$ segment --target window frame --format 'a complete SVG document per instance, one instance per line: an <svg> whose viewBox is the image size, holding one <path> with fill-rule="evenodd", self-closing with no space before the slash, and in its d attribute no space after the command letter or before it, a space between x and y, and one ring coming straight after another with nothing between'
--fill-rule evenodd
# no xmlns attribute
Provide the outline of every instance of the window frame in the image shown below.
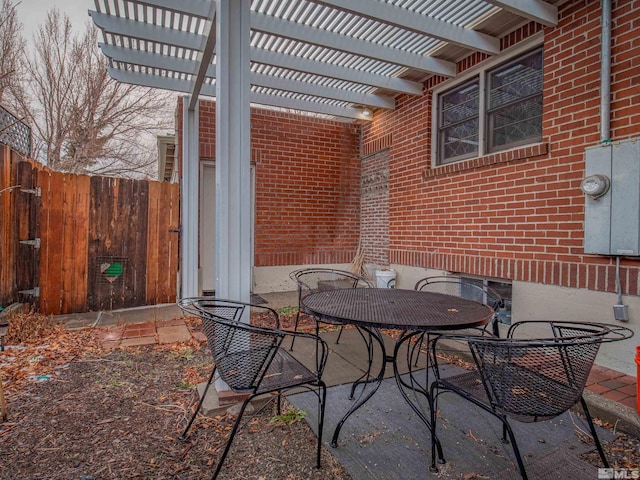
<svg viewBox="0 0 640 480"><path fill-rule="evenodd" d="M529 139L489 150L489 113L487 109L488 76L493 72L530 54L539 49L543 56L543 62L542 66L544 75L544 53L542 34L539 33L511 48L503 52L499 55L469 69L461 74L438 85L432 92L432 139L431 146L432 168L442 167L454 163L470 159L477 158L493 153L519 148L525 145L532 145L540 142L542 138L534 140ZM479 96L479 107L478 150L477 154L462 155L448 159L442 159L441 132L441 98L456 89L461 88L473 81L477 77L480 91Z"/></svg>

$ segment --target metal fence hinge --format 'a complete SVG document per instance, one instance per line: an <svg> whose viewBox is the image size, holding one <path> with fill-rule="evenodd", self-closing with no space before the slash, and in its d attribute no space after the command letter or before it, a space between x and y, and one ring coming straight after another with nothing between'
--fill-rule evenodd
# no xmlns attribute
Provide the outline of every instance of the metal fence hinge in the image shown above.
<svg viewBox="0 0 640 480"><path fill-rule="evenodd" d="M32 289L26 290L22 290L18 292L18 293L26 295L30 295L35 297L39 297L40 295L40 289L39 287L35 287Z"/></svg>
<svg viewBox="0 0 640 480"><path fill-rule="evenodd" d="M41 243L40 238L36 238L32 240L22 240L18 243L26 245L30 245L37 249L39 249L41 245Z"/></svg>
<svg viewBox="0 0 640 480"><path fill-rule="evenodd" d="M33 194L37 197L41 197L41 187L37 187L34 189L21 189L21 192L26 193Z"/></svg>

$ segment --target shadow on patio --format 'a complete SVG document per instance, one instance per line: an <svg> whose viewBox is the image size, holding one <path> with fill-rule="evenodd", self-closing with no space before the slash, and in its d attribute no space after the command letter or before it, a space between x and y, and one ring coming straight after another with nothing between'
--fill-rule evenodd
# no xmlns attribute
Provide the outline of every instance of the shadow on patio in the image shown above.
<svg viewBox="0 0 640 480"><path fill-rule="evenodd" d="M363 480L367 479L470 478L510 479L520 477L511 446L501 443L502 427L499 421L455 395L445 395L439 404L441 418L438 431L448 463L440 466L438 474L429 472L430 454L430 438L428 430L401 396L394 380L392 367L388 366L384 381L376 394L347 420L341 431L337 448L330 448L329 443L336 426L353 401L349 400L351 384L363 371L357 367L365 365L363 341L355 329L344 330L339 344L335 343L338 332L326 332L322 334L331 351L324 377L329 385L324 435L326 446L354 479ZM541 479L572 479L597 478L597 467L581 459L581 455L595 450L595 445L588 435L588 427L581 417L573 413L567 413L551 421L532 424L512 423L530 478ZM293 405L307 412L307 419L312 428L317 425L315 399L311 393L301 393L287 397ZM603 443L611 441L615 436L609 429L599 428L599 435ZM300 360L309 359L309 353L296 348L294 352ZM388 347L393 348L393 339L386 337Z"/></svg>

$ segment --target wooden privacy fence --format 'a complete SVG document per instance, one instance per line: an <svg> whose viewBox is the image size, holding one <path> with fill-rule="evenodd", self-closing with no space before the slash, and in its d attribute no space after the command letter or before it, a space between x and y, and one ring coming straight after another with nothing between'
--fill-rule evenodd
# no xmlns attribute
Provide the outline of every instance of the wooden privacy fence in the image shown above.
<svg viewBox="0 0 640 480"><path fill-rule="evenodd" d="M52 171L33 161L23 160L6 146L0 145L2 152L0 156L0 239L2 243L0 257L0 306L18 301L30 303L43 314L60 314L176 302L178 261L179 185L171 183L69 174Z"/></svg>

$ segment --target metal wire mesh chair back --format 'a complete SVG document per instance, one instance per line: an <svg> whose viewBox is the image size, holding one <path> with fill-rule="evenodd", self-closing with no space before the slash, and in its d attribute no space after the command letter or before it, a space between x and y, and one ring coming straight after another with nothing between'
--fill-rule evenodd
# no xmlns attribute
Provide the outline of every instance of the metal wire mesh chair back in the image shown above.
<svg viewBox="0 0 640 480"><path fill-rule="evenodd" d="M504 300L501 295L490 287L461 278L450 276L435 276L421 279L415 285L414 290L431 291L470 299L479 301L488 305L497 311L497 309L504 306Z"/></svg>
<svg viewBox="0 0 640 480"><path fill-rule="evenodd" d="M365 279L351 272L332 269L303 269L291 273L291 278L295 281L299 288L301 297L317 292L337 289L356 288L368 288L372 287L372 283Z"/></svg>
<svg viewBox="0 0 640 480"><path fill-rule="evenodd" d="M217 299L196 298L184 300L178 303L184 310L199 316L202 320L203 330L220 376L229 386L234 391L248 392L257 389L284 336L280 331L261 328L240 322L243 314L249 305L236 302ZM271 309L257 306L252 306L273 317L271 323L277 327L279 323L277 313Z"/></svg>
<svg viewBox="0 0 640 480"><path fill-rule="evenodd" d="M202 318L204 332L212 349L214 360L221 377L234 391L254 391L259 385L284 336L276 331L271 331L233 321L229 321L204 314Z"/></svg>
<svg viewBox="0 0 640 480"><path fill-rule="evenodd" d="M597 332L576 328L566 328L562 327L556 330L560 335L556 338L545 340L535 340L495 339L484 337L468 338L468 343L475 360L489 399L495 409L520 421L531 422L549 419L561 414L579 402L588 376L600 346L605 330Z"/></svg>

